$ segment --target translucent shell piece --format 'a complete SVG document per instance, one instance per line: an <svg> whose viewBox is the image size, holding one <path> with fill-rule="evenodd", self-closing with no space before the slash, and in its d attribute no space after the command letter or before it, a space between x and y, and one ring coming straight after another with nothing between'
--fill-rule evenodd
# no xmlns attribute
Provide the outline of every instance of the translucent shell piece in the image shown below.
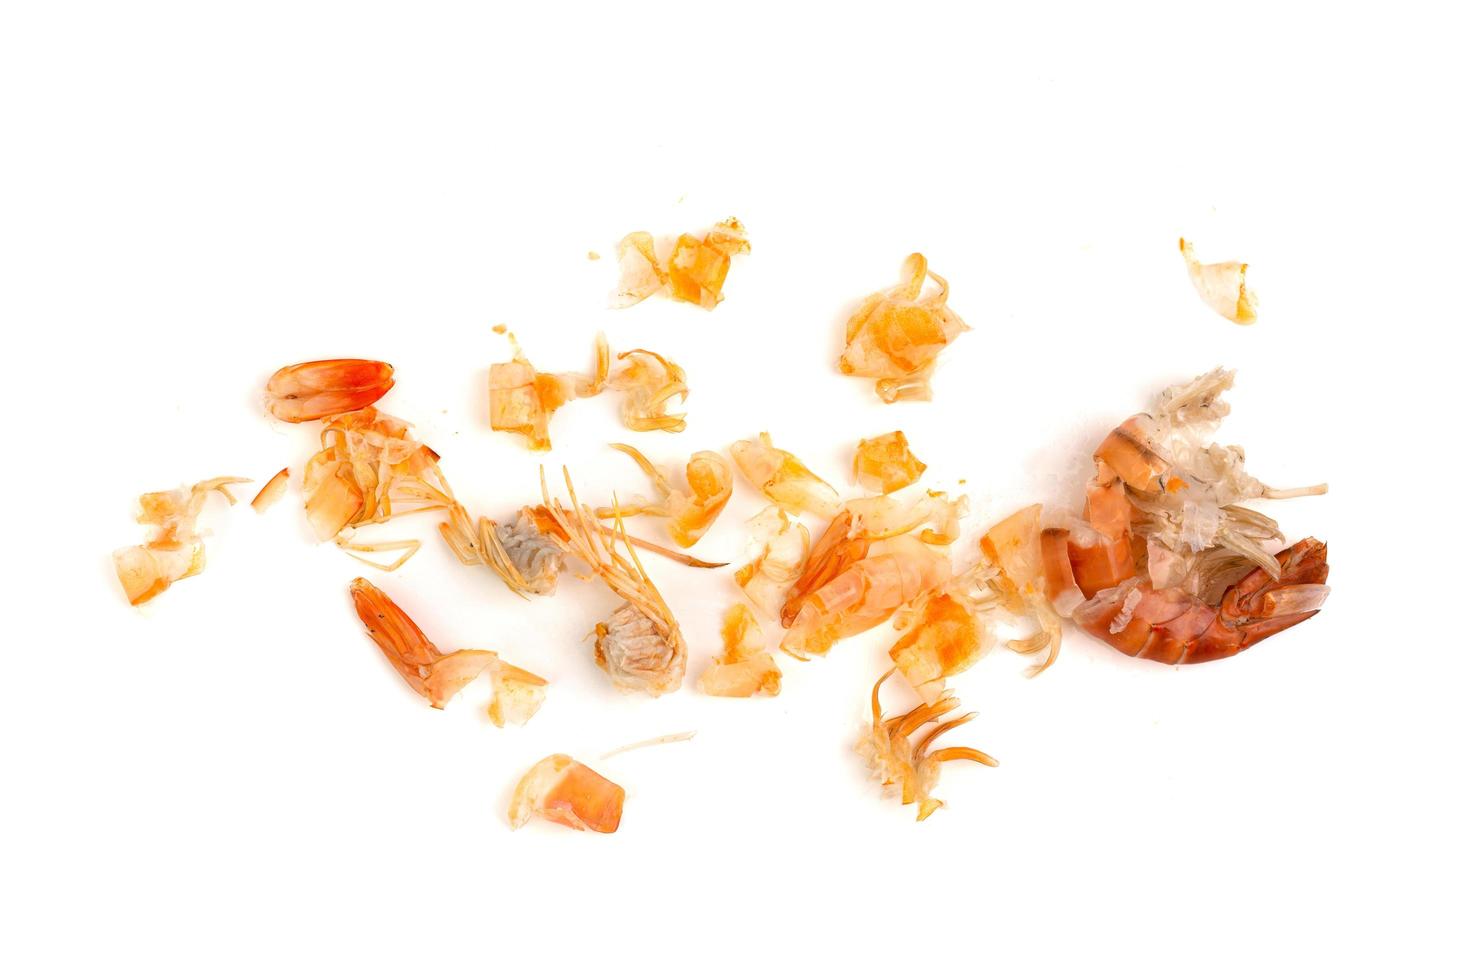
<svg viewBox="0 0 1470 980"><path fill-rule="evenodd" d="M727 611L721 629L723 651L700 677L698 688L705 694L724 697L750 697L759 693L773 696L779 694L781 673L768 649L765 637L758 621L746 605L738 602Z"/></svg>
<svg viewBox="0 0 1470 980"><path fill-rule="evenodd" d="M958 538L960 521L968 509L968 499L964 495L952 501L944 492L928 492L920 496L904 500L885 495L848 501L844 509L851 517L848 536L880 540L911 532L925 525L929 525L919 535L925 544L946 545Z"/></svg>
<svg viewBox="0 0 1470 980"><path fill-rule="evenodd" d="M687 234L681 235L675 244L667 272L672 297L678 300L697 304L708 310L713 309L723 298L722 290L733 255L750 252L750 248L743 225L732 217L714 227L702 240Z"/></svg>
<svg viewBox="0 0 1470 980"><path fill-rule="evenodd" d="M784 627L790 627L806 598L836 577L856 562L866 557L871 544L870 538L852 535L853 514L845 508L834 517L810 551L810 555L789 591L781 609L781 622Z"/></svg>
<svg viewBox="0 0 1470 980"><path fill-rule="evenodd" d="M233 505L236 501L228 486L251 482L243 478L221 477L197 483L190 488L147 493L140 497L138 523L151 526L146 543L119 549L113 553L115 572L131 605L138 606L150 600L165 590L174 582L201 572L205 566L203 541L196 529L196 524L209 493L217 491Z"/></svg>
<svg viewBox="0 0 1470 980"><path fill-rule="evenodd" d="M929 380L940 352L961 333L970 328L947 306L948 282L928 269L924 256L916 252L908 257L902 269L902 280L896 287L870 295L847 323L846 347L837 364L841 373L877 380L876 391L882 400L889 403L900 400L928 400L931 396ZM926 297L920 297L926 277L933 279L939 289Z"/></svg>
<svg viewBox="0 0 1470 980"><path fill-rule="evenodd" d="M859 442L853 461L853 480L871 492L889 494L909 486L916 482L926 469L926 465L915 457L903 432L898 430Z"/></svg>
<svg viewBox="0 0 1470 980"><path fill-rule="evenodd" d="M782 641L781 649L797 657L812 654L823 654L837 641L872 628L885 620L901 607L948 581L952 573L949 558L911 537L901 536L876 544L868 556L852 564L820 588L803 599L791 627Z"/></svg>
<svg viewBox="0 0 1470 980"><path fill-rule="evenodd" d="M507 721L522 725L538 710L544 697L545 679L503 662L494 651L469 649L443 655L414 621L388 596L363 577L350 582L349 591L359 617L370 636L391 664L414 690L429 701L434 708L442 709L452 697L482 673L489 673L493 692L489 713L492 722L501 728Z"/></svg>
<svg viewBox="0 0 1470 980"><path fill-rule="evenodd" d="M938 784L940 766L947 761L970 761L993 767L998 764L994 758L971 747L949 747L929 752L929 745L939 736L972 720L977 715L970 713L941 722L942 717L960 706L958 700L948 695L898 716L884 717L879 696L880 687L894 671L890 670L879 679L872 691L872 725L857 742L857 750L867 763L873 777L883 785L885 795L899 795L903 805L918 803L917 821L924 820L945 804L931 795ZM919 730L927 725L933 726L920 736Z"/></svg>
<svg viewBox="0 0 1470 980"><path fill-rule="evenodd" d="M399 514L448 507L455 499L438 465L439 455L412 436L409 423L370 408L325 419L321 438L323 449L308 461L302 481L308 520L320 541L337 538L340 545L354 551L401 549L406 553L391 566L377 566L391 571L412 555L419 545L417 541L389 542L377 545L353 545L338 537L344 530L386 522Z"/></svg>
<svg viewBox="0 0 1470 980"><path fill-rule="evenodd" d="M262 514L282 498L286 490L289 476L289 468L282 468L268 481L251 501L251 507L258 513Z"/></svg>
<svg viewBox="0 0 1470 980"><path fill-rule="evenodd" d="M741 440L732 445L730 451L737 467L749 482L769 500L794 513L809 512L828 519L838 510L840 501L836 490L817 476L790 453L774 447L768 433L761 432L758 440Z"/></svg>
<svg viewBox="0 0 1470 980"><path fill-rule="evenodd" d="M297 423L358 410L370 406L394 386L393 366L382 361L354 359L331 359L294 364L280 369L266 382L267 407L274 416L286 422Z"/></svg>
<svg viewBox="0 0 1470 980"><path fill-rule="evenodd" d="M928 704L940 702L945 693L943 681L969 668L983 656L989 644L989 637L983 623L963 599L945 592L939 592L927 598L918 609L914 623L888 653L901 674Z"/></svg>
<svg viewBox="0 0 1470 980"><path fill-rule="evenodd" d="M522 828L534 815L574 829L610 834L616 831L620 823L625 794L622 788L586 766L563 754L553 754L541 760L524 775L513 792L507 817L513 829Z"/></svg>
<svg viewBox="0 0 1470 980"><path fill-rule="evenodd" d="M621 273L621 279L618 293L613 305L620 308L634 305L660 291L668 282L668 275L656 260L653 236L644 230L628 234L618 245L617 250Z"/></svg>
<svg viewBox="0 0 1470 980"><path fill-rule="evenodd" d="M807 562L811 535L804 525L793 521L777 506L773 505L763 510L748 522L759 550L755 558L734 572L736 582L755 607L770 618L779 616L787 595L798 580Z"/></svg>
<svg viewBox="0 0 1470 980"><path fill-rule="evenodd" d="M699 305L712 310L723 298L722 289L734 255L751 251L744 226L733 217L717 225L702 237L684 233L675 241L667 264L661 264L656 255L653 236L644 230L628 234L618 245L621 280L613 305L620 308L634 305L667 287L674 299Z"/></svg>
<svg viewBox="0 0 1470 980"><path fill-rule="evenodd" d="M685 373L679 365L651 351L635 349L617 354L620 369L612 376L608 386L615 390L625 392L621 413L623 424L633 431L657 431L680 432L685 429L685 414L671 412L670 402L677 398L682 403L689 393Z"/></svg>
<svg viewBox="0 0 1470 980"><path fill-rule="evenodd" d="M549 425L552 415L562 406L573 399L595 395L606 385L610 362L606 338L599 334L595 346L596 368L591 376L570 373L554 374L537 372L512 338L514 360L491 365L489 378L490 422L493 430L516 433L526 438L529 448L535 451L550 450Z"/></svg>
<svg viewBox="0 0 1470 980"><path fill-rule="evenodd" d="M1044 661L1032 668L1032 675L1042 672L1054 662L1059 652L1062 634L1060 618L1047 600L1046 560L1043 554L1041 534L1041 504L1035 504L1020 510L993 526L980 540L981 552L996 570L987 583L1002 599L1010 611L1018 615L1029 614L1038 621L1039 631L1026 639L1008 641L1007 646L1020 653L1048 652Z"/></svg>
<svg viewBox="0 0 1470 980"><path fill-rule="evenodd" d="M1196 259L1192 243L1180 238L1179 248L1194 288L1207 306L1223 317L1241 325L1255 324L1257 318L1256 309L1257 297L1246 285L1247 263L1225 262L1202 264Z"/></svg>
<svg viewBox="0 0 1470 980"><path fill-rule="evenodd" d="M669 534L680 547L687 548L696 544L721 513L728 502L733 485L733 473L723 457L712 451L700 451L691 456L685 467L688 491L677 489L637 448L624 444L612 444L613 448L628 455L653 482L660 499L656 504L636 501L619 507L623 516L648 515L668 518ZM604 518L614 516L611 508L598 510L598 516Z"/></svg>

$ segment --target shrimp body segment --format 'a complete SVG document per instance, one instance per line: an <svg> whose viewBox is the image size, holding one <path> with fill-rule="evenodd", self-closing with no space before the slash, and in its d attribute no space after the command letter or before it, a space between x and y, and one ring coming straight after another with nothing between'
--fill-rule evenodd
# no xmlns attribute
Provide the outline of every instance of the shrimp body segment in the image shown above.
<svg viewBox="0 0 1470 980"><path fill-rule="evenodd" d="M534 674L504 662L492 650L467 649L444 655L428 638L409 615L383 592L364 578L356 578L348 587L357 613L369 635L406 682L436 709L442 709L452 697L482 673L489 673L493 693L488 712L493 723L501 728L507 721L522 725L538 710L544 697L546 681Z"/></svg>
<svg viewBox="0 0 1470 980"><path fill-rule="evenodd" d="M793 521L777 505L770 505L749 521L759 552L752 560L734 572L735 582L759 611L771 618L779 616L789 593L800 578L808 561L810 534L805 525Z"/></svg>
<svg viewBox="0 0 1470 980"><path fill-rule="evenodd" d="M947 693L934 702L921 705L902 715L887 717L883 715L879 694L882 685L893 672L889 670L874 685L871 704L872 724L856 745L857 750L867 763L873 777L883 785L885 795L899 795L903 805L918 803L917 821L923 821L945 804L931 795L937 785L942 763L952 761L970 761L993 767L999 764L994 758L971 747L949 747L929 752L929 745L939 736L974 719L974 712L942 721L943 716L959 707L959 701ZM933 726L920 736L919 730L927 725Z"/></svg>
<svg viewBox="0 0 1470 980"><path fill-rule="evenodd" d="M845 349L837 365L843 374L875 379L877 394L886 403L902 400L927 400L932 396L929 380L940 352L961 333L970 328L947 306L948 281L930 271L924 256L914 252L904 263L901 282L893 288L870 295L848 322ZM938 290L926 297L920 297L926 278L934 279Z"/></svg>
<svg viewBox="0 0 1470 980"><path fill-rule="evenodd" d="M523 827L533 815L578 830L609 834L618 830L625 797L623 788L565 754L554 754L541 760L524 775L513 792L508 818L513 830Z"/></svg>
<svg viewBox="0 0 1470 980"><path fill-rule="evenodd" d="M930 595L918 609L915 622L890 650L889 655L898 670L928 704L938 703L945 695L944 680L967 669L979 660L989 646L990 635L973 607L960 596L943 591Z"/></svg>
<svg viewBox="0 0 1470 980"><path fill-rule="evenodd" d="M140 497L138 523L152 527L146 543L119 549L113 553L114 569L131 605L139 606L166 590L173 582L200 573L205 568L204 541L195 528L208 494L218 492L233 505L236 501L228 486L251 482L245 478L221 477L194 484L191 488L147 493Z"/></svg>
<svg viewBox="0 0 1470 980"><path fill-rule="evenodd" d="M1211 309L1232 322L1243 325L1255 324L1257 318L1255 293L1247 287L1246 278L1247 264L1238 262L1199 263L1195 255L1192 243L1180 238L1179 248L1192 283L1200 298Z"/></svg>
<svg viewBox="0 0 1470 980"><path fill-rule="evenodd" d="M286 422L297 423L358 410L370 406L394 386L393 366L383 361L356 359L331 359L292 364L275 372L266 384L267 407L274 416Z"/></svg>
<svg viewBox="0 0 1470 980"><path fill-rule="evenodd" d="M710 311L724 299L722 290L733 256L750 252L750 245L743 225L733 217L717 225L701 239L689 234L682 234L676 242L668 264L667 279L674 299L697 304Z"/></svg>
<svg viewBox="0 0 1470 980"><path fill-rule="evenodd" d="M803 600L781 644L782 650L800 658L810 654L824 654L838 640L858 634L883 622L902 606L946 582L952 571L949 558L910 537L899 537L886 542L881 553L876 548L866 557L852 564Z"/></svg>

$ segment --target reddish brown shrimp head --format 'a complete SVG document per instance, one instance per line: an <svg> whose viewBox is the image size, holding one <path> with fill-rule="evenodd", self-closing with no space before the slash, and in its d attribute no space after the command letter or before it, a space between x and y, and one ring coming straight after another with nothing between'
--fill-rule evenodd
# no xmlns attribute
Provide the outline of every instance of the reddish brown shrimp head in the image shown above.
<svg viewBox="0 0 1470 980"><path fill-rule="evenodd" d="M1326 545L1309 537L1275 555L1281 569L1280 579L1273 579L1266 570L1256 567L1227 589L1216 607L1178 588L1155 589L1142 579L1133 579L1099 593L1076 608L1073 618L1086 631L1128 655L1170 664L1198 663L1228 657L1315 615L1329 594Z"/></svg>
<svg viewBox="0 0 1470 980"><path fill-rule="evenodd" d="M297 423L358 410L373 404L394 386L393 366L381 361L357 359L330 359L293 364L279 370L266 382L267 406L272 414L283 421Z"/></svg>

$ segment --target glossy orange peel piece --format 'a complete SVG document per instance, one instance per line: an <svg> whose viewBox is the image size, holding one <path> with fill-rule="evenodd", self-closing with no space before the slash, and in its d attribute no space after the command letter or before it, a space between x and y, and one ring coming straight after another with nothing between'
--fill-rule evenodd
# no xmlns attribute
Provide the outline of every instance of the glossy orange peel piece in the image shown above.
<svg viewBox="0 0 1470 980"><path fill-rule="evenodd" d="M564 754L553 754L541 760L524 775L513 792L508 818L513 830L522 827L534 816L575 829L608 834L615 832L620 824L625 795L622 788L590 768Z"/></svg>
<svg viewBox="0 0 1470 980"><path fill-rule="evenodd" d="M297 423L358 410L373 404L394 386L392 365L382 361L359 359L329 359L287 365L273 374L266 384L267 407L274 416L286 422Z"/></svg>

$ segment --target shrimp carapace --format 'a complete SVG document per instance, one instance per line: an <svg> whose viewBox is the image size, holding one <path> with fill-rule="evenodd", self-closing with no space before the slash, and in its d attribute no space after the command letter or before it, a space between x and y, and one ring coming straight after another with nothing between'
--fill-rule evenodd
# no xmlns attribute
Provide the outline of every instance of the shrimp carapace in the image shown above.
<svg viewBox="0 0 1470 980"><path fill-rule="evenodd" d="M394 386L393 366L383 361L356 359L330 359L293 364L276 371L266 384L267 406L272 415L286 422L297 423L355 411L371 406Z"/></svg>
<svg viewBox="0 0 1470 980"><path fill-rule="evenodd" d="M912 453L905 435L900 429L873 438L860 440L853 459L853 480L865 489L876 493L889 494L914 484L928 467Z"/></svg>
<svg viewBox="0 0 1470 980"><path fill-rule="evenodd" d="M883 622L901 607L949 580L952 572L949 556L911 536L901 536L873 544L867 556L851 564L821 587L803 598L781 645L781 650L803 659L809 654L824 654L838 640L858 634Z"/></svg>
<svg viewBox="0 0 1470 980"><path fill-rule="evenodd" d="M151 527L145 544L126 547L113 552L114 569L131 605L137 606L152 599L178 580L198 574L205 568L204 543L195 526L210 492L218 492L232 505L237 501L228 488L232 485L252 482L245 478L221 477L196 483L191 488L145 493L139 499L138 523Z"/></svg>
<svg viewBox="0 0 1470 980"><path fill-rule="evenodd" d="M507 817L513 829L522 828L534 815L577 830L588 830L600 833L614 833L619 827L625 796L623 789L590 768L563 754L554 754L541 760L524 775L513 792Z"/></svg>
<svg viewBox="0 0 1470 980"><path fill-rule="evenodd" d="M940 352L961 333L970 328L947 306L948 281L929 270L924 256L914 252L904 263L900 284L868 296L847 323L845 349L837 364L841 373L876 380L876 392L885 403L901 400L928 400L932 394L929 381ZM927 296L920 296L927 278L933 279L938 289Z"/></svg>
<svg viewBox="0 0 1470 980"><path fill-rule="evenodd" d="M970 761L993 767L998 764L994 758L976 749L965 747L948 747L931 751L929 747L936 738L974 719L973 712L942 721L943 716L959 707L959 701L947 693L930 703L924 703L902 715L884 717L880 700L880 687L894 671L890 669L874 685L871 704L872 722L855 747L867 762L873 778L883 785L885 795L898 795L904 805L918 803L917 821L924 820L945 804L931 795L938 784L940 765L952 761ZM919 729L933 725L921 735Z"/></svg>
<svg viewBox="0 0 1470 980"><path fill-rule="evenodd" d="M357 613L369 635L406 682L435 708L442 709L453 696L482 673L489 673L493 693L488 712L493 723L499 728L508 721L522 725L538 710L544 697L546 680L505 662L494 651L469 649L443 655L408 615L388 596L363 577L350 582L349 590Z"/></svg>
<svg viewBox="0 0 1470 980"><path fill-rule="evenodd" d="M621 281L614 305L620 307L632 306L666 288L674 299L699 305L709 311L724 299L722 290L733 256L750 252L750 245L743 225L733 217L716 225L702 237L682 233L674 243L667 262L662 264L657 257L653 236L645 231L633 232L623 238L618 247Z"/></svg>
<svg viewBox="0 0 1470 980"><path fill-rule="evenodd" d="M556 533L566 550L584 562L623 602L608 619L595 625L595 661L617 686L658 696L679 689L687 662L687 649L676 619L644 569L640 559L624 529L621 516L616 517L613 530L599 524L593 512L579 502L568 471L562 470L572 505L565 507L551 496L542 470L543 507L558 529Z"/></svg>
<svg viewBox="0 0 1470 980"><path fill-rule="evenodd" d="M739 440L731 446L730 453L742 475L770 501L793 513L809 512L823 518L831 518L841 503L835 489L812 472L794 455L773 445L770 434L762 431L757 440Z"/></svg>
<svg viewBox="0 0 1470 980"><path fill-rule="evenodd" d="M655 503L636 498L619 507L622 516L648 515L667 518L669 535L680 547L687 548L696 544L718 517L728 502L733 485L733 472L720 454L710 451L700 451L692 454L685 467L685 480L688 490L678 488L636 448L625 444L612 444L613 448L629 456L653 482L659 498ZM597 511L597 517L605 519L615 516L612 508L602 508Z"/></svg>
<svg viewBox="0 0 1470 980"><path fill-rule="evenodd" d="M450 507L455 499L438 463L438 454L412 436L409 424L370 407L323 420L322 450L308 461L302 481L308 520L320 541L333 540L351 553L401 549L405 553L388 567L360 559L385 570L394 570L418 549L418 540L367 544L352 543L343 536L345 530L383 523L402 514Z"/></svg>
<svg viewBox="0 0 1470 980"><path fill-rule="evenodd" d="M721 627L722 652L701 675L698 684L699 690L705 694L724 697L750 697L756 694L776 695L780 693L781 672L769 650L762 628L749 607L742 603L736 603L726 613Z"/></svg>
<svg viewBox="0 0 1470 980"><path fill-rule="evenodd" d="M513 360L491 365L489 376L490 425L493 430L516 433L525 437L530 449L544 452L551 448L549 426L552 415L562 406L573 399L593 396L601 392L607 383L610 366L610 353L605 337L599 334L595 343L595 367L591 376L571 373L551 374L536 371L520 348L513 335L509 335L513 351Z"/></svg>
<svg viewBox="0 0 1470 980"><path fill-rule="evenodd" d="M1180 237L1179 249L1196 292L1208 307L1223 317L1241 325L1255 324L1257 317L1256 307L1257 299L1246 283L1247 264L1239 262L1224 262L1201 264L1195 256L1193 244Z"/></svg>

